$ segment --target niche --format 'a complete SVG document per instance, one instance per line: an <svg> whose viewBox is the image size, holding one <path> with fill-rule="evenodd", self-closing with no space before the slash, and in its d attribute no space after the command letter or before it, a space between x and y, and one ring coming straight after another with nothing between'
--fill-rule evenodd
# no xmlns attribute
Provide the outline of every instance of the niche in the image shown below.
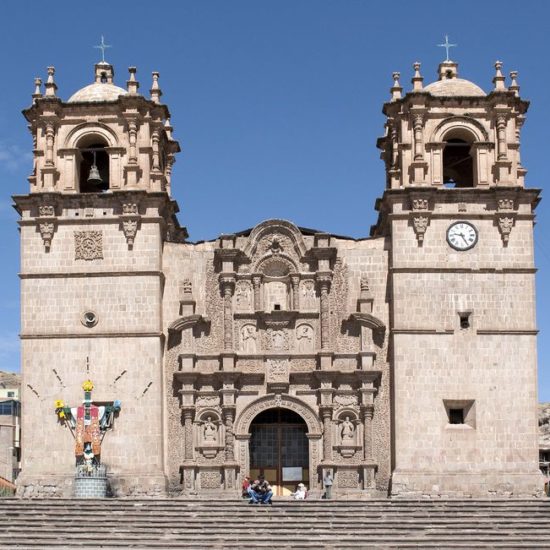
<svg viewBox="0 0 550 550"><path fill-rule="evenodd" d="M471 154L471 143L461 138L451 138L446 140L443 152L443 183L445 187L458 188L466 188L474 186L474 177L473 160Z"/></svg>
<svg viewBox="0 0 550 550"><path fill-rule="evenodd" d="M79 152L77 159L78 166L77 175L79 183L79 193L97 193L109 190L109 156L106 150L106 144L95 136L91 136L79 144L78 148Z"/></svg>

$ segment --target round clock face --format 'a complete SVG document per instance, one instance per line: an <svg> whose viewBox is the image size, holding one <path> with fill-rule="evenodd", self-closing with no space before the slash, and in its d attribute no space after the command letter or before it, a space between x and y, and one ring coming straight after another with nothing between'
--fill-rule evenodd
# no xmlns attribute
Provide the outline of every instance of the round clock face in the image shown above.
<svg viewBox="0 0 550 550"><path fill-rule="evenodd" d="M447 240L450 246L455 249L461 251L470 249L477 243L478 235L476 228L471 224L467 222L456 222L449 226L447 233Z"/></svg>

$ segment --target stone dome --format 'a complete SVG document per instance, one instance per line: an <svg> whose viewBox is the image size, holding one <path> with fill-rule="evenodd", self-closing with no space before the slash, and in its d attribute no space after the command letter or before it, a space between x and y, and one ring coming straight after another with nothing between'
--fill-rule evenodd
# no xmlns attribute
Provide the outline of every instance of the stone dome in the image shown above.
<svg viewBox="0 0 550 550"><path fill-rule="evenodd" d="M70 97L68 101L70 103L83 102L100 102L113 101L117 100L120 95L126 95L127 91L113 84L107 83L97 82L89 85L79 90Z"/></svg>
<svg viewBox="0 0 550 550"><path fill-rule="evenodd" d="M79 90L70 97L68 103L85 102L112 102L117 100L120 95L126 95L128 91L113 84L114 70L112 65L104 61L96 64L94 69L95 75L95 82Z"/></svg>
<svg viewBox="0 0 550 550"><path fill-rule="evenodd" d="M487 95L479 86L468 80L459 78L448 78L436 81L428 85L423 90L430 93L434 96L443 97L459 97L457 96L482 97Z"/></svg>

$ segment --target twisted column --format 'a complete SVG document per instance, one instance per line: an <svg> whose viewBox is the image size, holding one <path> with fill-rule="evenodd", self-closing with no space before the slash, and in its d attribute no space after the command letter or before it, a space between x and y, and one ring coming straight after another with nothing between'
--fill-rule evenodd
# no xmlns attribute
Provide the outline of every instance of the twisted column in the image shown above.
<svg viewBox="0 0 550 550"><path fill-rule="evenodd" d="M371 460L373 455L372 450L372 422L374 409L374 405L368 405L363 408L364 439L363 444L364 460Z"/></svg>

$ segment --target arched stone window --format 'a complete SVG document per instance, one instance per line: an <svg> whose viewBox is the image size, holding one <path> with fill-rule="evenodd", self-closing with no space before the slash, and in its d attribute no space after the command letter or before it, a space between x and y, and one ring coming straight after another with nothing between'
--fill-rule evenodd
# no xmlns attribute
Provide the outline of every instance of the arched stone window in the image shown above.
<svg viewBox="0 0 550 550"><path fill-rule="evenodd" d="M443 183L446 187L465 188L474 186L474 164L472 156L472 143L474 140L473 136L468 132L463 130L455 130L450 132L445 136L443 152Z"/></svg>
<svg viewBox="0 0 550 550"><path fill-rule="evenodd" d="M452 117L441 122L435 130L430 140L431 150L431 164L433 179L433 184L456 188L464 188L488 185L490 170L489 150L493 147L488 138L487 132L479 122L468 117Z"/></svg>
<svg viewBox="0 0 550 550"><path fill-rule="evenodd" d="M109 156L106 150L108 145L102 137L93 134L89 134L82 138L78 143L77 168L76 172L78 184L78 191L81 193L92 193L103 192L109 189L110 183L110 175Z"/></svg>

